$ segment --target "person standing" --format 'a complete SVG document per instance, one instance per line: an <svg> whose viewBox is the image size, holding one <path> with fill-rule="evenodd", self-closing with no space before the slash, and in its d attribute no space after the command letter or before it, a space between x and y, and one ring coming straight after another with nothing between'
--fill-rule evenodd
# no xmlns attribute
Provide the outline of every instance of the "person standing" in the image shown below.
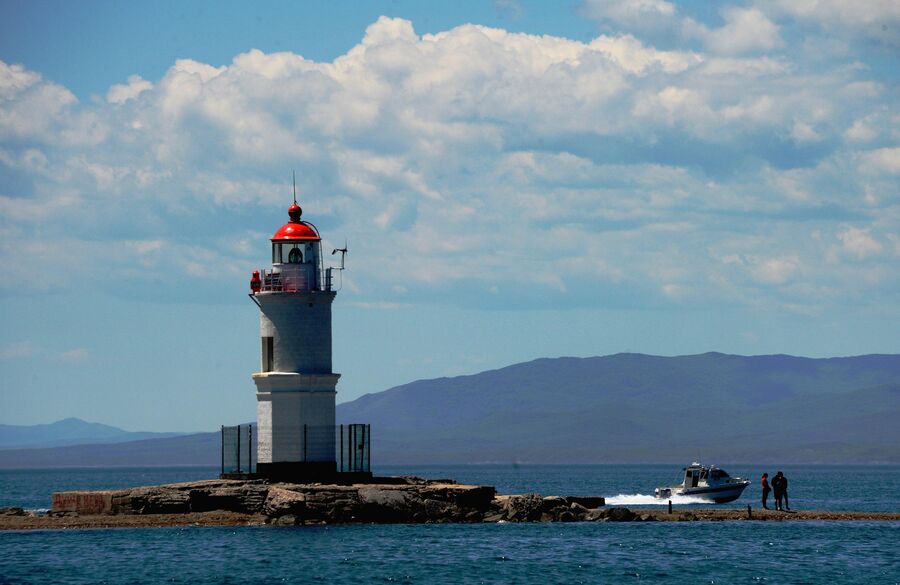
<svg viewBox="0 0 900 585"><path fill-rule="evenodd" d="M771 481L771 484L774 494L776 510L783 510L782 501L784 496L785 482L782 471L778 471Z"/></svg>
<svg viewBox="0 0 900 585"><path fill-rule="evenodd" d="M768 480L768 474L764 472L761 479L762 495L762 508L767 510L767 501L769 493L771 490Z"/></svg>

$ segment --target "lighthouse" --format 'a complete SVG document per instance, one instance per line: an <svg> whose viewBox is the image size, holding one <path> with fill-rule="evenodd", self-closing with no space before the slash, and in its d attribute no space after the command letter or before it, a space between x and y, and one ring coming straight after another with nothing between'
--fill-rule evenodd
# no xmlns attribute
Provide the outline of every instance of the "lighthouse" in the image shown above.
<svg viewBox="0 0 900 585"><path fill-rule="evenodd" d="M260 368L252 377L256 387L257 409L257 426L256 475L283 480L306 480L328 477L337 471L336 439L342 442L344 429L335 427L336 388L340 375L332 371L332 305L337 293L332 287L332 268L324 269L320 234L313 224L302 219L303 210L295 201L288 209L289 220L275 232L271 239L271 268L253 271L250 296L260 309Z"/></svg>

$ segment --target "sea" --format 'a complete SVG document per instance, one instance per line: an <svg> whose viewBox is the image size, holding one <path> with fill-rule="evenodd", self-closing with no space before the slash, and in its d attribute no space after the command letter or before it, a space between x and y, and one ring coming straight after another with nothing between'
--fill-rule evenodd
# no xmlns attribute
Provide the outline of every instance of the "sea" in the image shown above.
<svg viewBox="0 0 900 585"><path fill-rule="evenodd" d="M509 584L580 583L900 583L900 522L786 521L781 522L535 523L400 525L357 525L278 527L182 527L178 528L0 531L0 585L19 583L226 583L488 583ZM539 493L545 495L602 495L610 505L644 508L667 504L651 497L655 486L677 482L681 467L668 465L554 465L498 464L446 466L381 466L373 470L379 475L414 475L496 486L499 493ZM790 506L795 509L900 512L900 466L798 466L781 468L789 480ZM79 489L108 489L213 478L219 471L214 467L0 470L0 505L40 510L48 508L52 491ZM780 470L770 465L721 465L733 475L755 480L733 507L759 506L758 476ZM710 505L674 500L677 509Z"/></svg>

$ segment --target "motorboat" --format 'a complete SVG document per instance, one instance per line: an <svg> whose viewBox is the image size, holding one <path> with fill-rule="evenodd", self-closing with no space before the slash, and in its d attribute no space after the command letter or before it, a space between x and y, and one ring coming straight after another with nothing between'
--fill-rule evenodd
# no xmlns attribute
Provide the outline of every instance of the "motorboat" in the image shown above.
<svg viewBox="0 0 900 585"><path fill-rule="evenodd" d="M656 488L655 494L658 499L667 499L674 496L695 497L715 503L726 503L731 502L739 498L746 487L750 484L749 480L737 477L731 477L725 470L712 465L703 465L695 461L688 467L683 468L685 478L681 484Z"/></svg>

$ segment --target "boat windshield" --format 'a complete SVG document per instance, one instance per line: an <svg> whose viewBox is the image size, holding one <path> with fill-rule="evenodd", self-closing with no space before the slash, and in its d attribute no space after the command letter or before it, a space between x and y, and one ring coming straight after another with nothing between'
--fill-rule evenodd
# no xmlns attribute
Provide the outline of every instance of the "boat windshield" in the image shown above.
<svg viewBox="0 0 900 585"><path fill-rule="evenodd" d="M720 469L716 469L711 471L711 477L714 479L724 479L729 478L729 474L725 471Z"/></svg>

